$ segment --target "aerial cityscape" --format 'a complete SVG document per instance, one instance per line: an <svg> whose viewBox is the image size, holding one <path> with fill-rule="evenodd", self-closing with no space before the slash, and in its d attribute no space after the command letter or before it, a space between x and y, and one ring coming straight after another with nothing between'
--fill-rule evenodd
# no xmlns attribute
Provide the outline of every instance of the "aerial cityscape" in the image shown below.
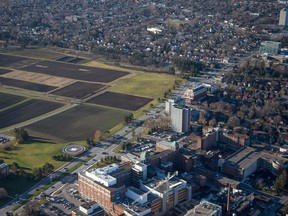
<svg viewBox="0 0 288 216"><path fill-rule="evenodd" d="M0 0L0 216L223 216L288 216L288 0L127 0L123 1L111 0Z"/></svg>

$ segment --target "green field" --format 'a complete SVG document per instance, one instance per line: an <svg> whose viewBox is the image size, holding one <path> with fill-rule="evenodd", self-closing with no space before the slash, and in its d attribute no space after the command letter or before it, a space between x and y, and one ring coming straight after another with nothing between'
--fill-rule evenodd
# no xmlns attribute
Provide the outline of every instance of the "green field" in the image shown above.
<svg viewBox="0 0 288 216"><path fill-rule="evenodd" d="M28 144L19 144L11 151L5 151L1 150L0 153L0 159L4 159L5 163L10 164L14 162L18 163L20 167L24 168L26 172L30 172L35 168L41 167L42 166L46 163L50 163L54 165L54 167L59 167L65 163L57 161L56 161L52 158L53 156L61 153L61 149L67 144L57 144L47 143L35 140L31 140L32 143Z"/></svg>
<svg viewBox="0 0 288 216"><path fill-rule="evenodd" d="M108 65L96 61L92 61L86 64L86 65L111 69L130 72L133 75L129 76L126 76L113 82L113 87L108 91L112 91L122 93L137 95L142 96L151 97L155 99L163 97L164 92L169 89L172 89L175 80L180 78L173 75L168 74L164 73L157 73L143 72L139 71L120 68Z"/></svg>
<svg viewBox="0 0 288 216"><path fill-rule="evenodd" d="M135 76L124 78L118 80L113 83L115 86L110 89L111 91L130 94L142 96L151 97L155 99L163 97L164 92L170 88L171 90L175 81L177 77L175 76L170 75L161 73L154 73L136 72Z"/></svg>

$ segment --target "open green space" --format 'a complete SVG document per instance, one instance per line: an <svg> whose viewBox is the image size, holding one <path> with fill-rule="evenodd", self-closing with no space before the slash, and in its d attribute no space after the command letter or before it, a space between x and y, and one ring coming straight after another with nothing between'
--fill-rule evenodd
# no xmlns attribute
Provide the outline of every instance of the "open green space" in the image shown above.
<svg viewBox="0 0 288 216"><path fill-rule="evenodd" d="M26 127L29 133L35 136L47 139L58 142L65 142L78 141L93 137L96 130L106 131L112 128L123 121L124 121L124 117L127 113L127 112L114 109L105 108L101 107L84 105L85 106L80 105L64 112L58 114L51 117L35 123Z"/></svg>
<svg viewBox="0 0 288 216"><path fill-rule="evenodd" d="M61 153L61 149L67 144L56 144L38 141L36 140L31 140L29 144L19 144L15 146L12 150L8 151L1 150L0 153L0 158L4 160L4 162L8 164L12 164L14 162L18 163L19 166L24 168L25 171L31 173L34 168L38 168L43 166L46 163L52 163L55 168L59 167L65 163L60 161L55 161L52 157Z"/></svg>
<svg viewBox="0 0 288 216"><path fill-rule="evenodd" d="M115 85L110 89L109 90L111 91L136 95L142 96L151 97L155 99L163 97L164 92L168 90L169 88L172 89L174 82L177 78L177 77L172 75L161 73L136 72L134 76L129 77L116 80L113 84Z"/></svg>
<svg viewBox="0 0 288 216"><path fill-rule="evenodd" d="M4 93L0 92L0 110L15 104L19 102L24 100L26 98L24 97L23 97L15 95Z"/></svg>
<svg viewBox="0 0 288 216"><path fill-rule="evenodd" d="M94 61L89 62L84 65L108 69L112 69L122 71L128 71L132 75L123 77L114 81L113 83L113 87L108 90L116 92L129 94L142 96L151 97L155 99L163 97L164 92L168 90L169 88L172 89L175 80L178 79L179 81L179 77L172 75L164 73L157 73L145 72L116 67L117 66L106 65L100 62Z"/></svg>

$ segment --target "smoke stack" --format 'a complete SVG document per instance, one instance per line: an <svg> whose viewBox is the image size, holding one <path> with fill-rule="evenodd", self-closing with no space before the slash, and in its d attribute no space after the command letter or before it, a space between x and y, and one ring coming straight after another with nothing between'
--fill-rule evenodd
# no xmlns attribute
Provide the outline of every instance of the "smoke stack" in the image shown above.
<svg viewBox="0 0 288 216"><path fill-rule="evenodd" d="M228 190L227 205L226 206L227 216L230 216L230 191L231 187L230 189L230 184L228 184Z"/></svg>

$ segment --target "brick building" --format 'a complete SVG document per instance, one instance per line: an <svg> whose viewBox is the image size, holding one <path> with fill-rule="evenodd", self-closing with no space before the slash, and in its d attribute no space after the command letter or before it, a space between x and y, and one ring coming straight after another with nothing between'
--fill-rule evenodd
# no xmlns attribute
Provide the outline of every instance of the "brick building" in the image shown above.
<svg viewBox="0 0 288 216"><path fill-rule="evenodd" d="M90 200L95 201L103 208L108 212L113 211L113 202L119 200L125 196L125 185L130 185L131 181L131 171L132 163L124 163L119 165L115 164L109 165L109 166L97 169L92 169L79 173L78 174L78 190L81 195L82 196Z"/></svg>
<svg viewBox="0 0 288 216"><path fill-rule="evenodd" d="M207 88L202 84L197 83L193 83L193 84L186 88L183 93L182 96L182 97L186 102L187 104L191 104L191 102L203 99L204 98L207 96Z"/></svg>
<svg viewBox="0 0 288 216"><path fill-rule="evenodd" d="M212 132L209 132L202 136L197 136L197 143L196 147L199 149L207 150L211 149L213 145L216 145L218 138L218 132L214 131L210 131Z"/></svg>

